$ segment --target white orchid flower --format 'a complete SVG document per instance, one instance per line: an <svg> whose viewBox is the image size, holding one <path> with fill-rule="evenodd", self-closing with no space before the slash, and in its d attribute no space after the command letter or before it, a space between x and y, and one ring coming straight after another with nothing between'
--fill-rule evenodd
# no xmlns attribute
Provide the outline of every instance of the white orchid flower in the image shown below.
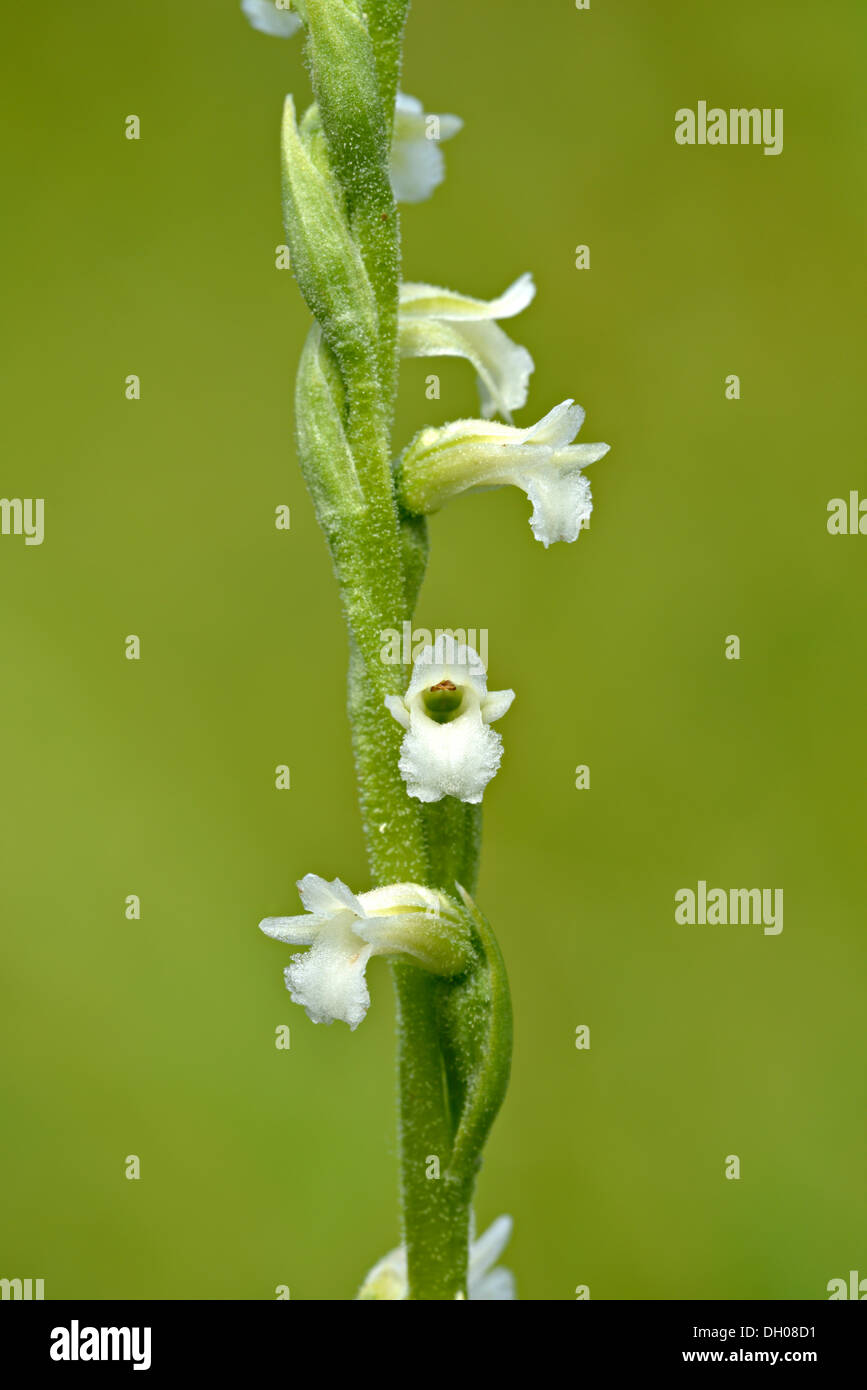
<svg viewBox="0 0 867 1390"><path fill-rule="evenodd" d="M420 100L399 92L396 101L390 176L395 199L399 202L416 203L429 198L445 177L445 163L439 142L453 138L462 128L463 122L458 116L426 114Z"/></svg>
<svg viewBox="0 0 867 1390"><path fill-rule="evenodd" d="M403 503L411 512L423 514L434 511L459 493L512 484L522 489L534 507L530 522L535 537L547 547L557 541L574 542L593 509L589 483L580 470L607 454L609 446L603 443L583 444L572 443L584 420L585 411L569 399L556 407L537 424L523 430L509 425L478 420L461 420L421 431L403 455L400 467L400 485Z"/></svg>
<svg viewBox="0 0 867 1390"><path fill-rule="evenodd" d="M513 342L499 326L497 320L513 317L525 309L536 295L532 275L525 273L498 298L491 301L479 300L428 284L404 283L400 291L399 345L403 357L451 356L465 357L473 364L478 377L482 415L486 420L498 413L511 422L511 412L524 406L527 398L529 378L534 368L533 359L527 349Z"/></svg>
<svg viewBox="0 0 867 1390"><path fill-rule="evenodd" d="M301 26L301 18L291 10L289 0L242 0L241 8L252 27L265 34L283 38L288 38L294 35Z"/></svg>
<svg viewBox="0 0 867 1390"><path fill-rule="evenodd" d="M498 1218L478 1240L471 1240L468 1265L467 1296L468 1301L503 1301L516 1299L515 1281L511 1272L503 1268L494 1268L510 1239L513 1219L505 1215ZM398 1247L383 1258L368 1274L357 1297L359 1301L382 1300L406 1300L408 1293L407 1257L405 1247Z"/></svg>
<svg viewBox="0 0 867 1390"><path fill-rule="evenodd" d="M424 648L415 663L406 696L389 695L384 701L390 712L407 731L401 746L399 768L409 794L423 802L434 802L448 795L469 803L480 803L485 787L498 770L502 754L502 739L489 725L506 713L514 698L513 690L488 692L484 665L476 652L446 633Z"/></svg>
<svg viewBox="0 0 867 1390"><path fill-rule="evenodd" d="M294 955L284 974L293 1001L303 1006L314 1023L344 1020L353 1031L364 1017L371 1001L364 973L371 956L404 956L421 968L447 976L461 973L469 963L468 931L457 908L446 895L413 883L392 885L355 896L338 878L331 882L309 873L296 885L307 914L288 918L266 918L258 925L265 934L285 943L311 946L309 953Z"/></svg>

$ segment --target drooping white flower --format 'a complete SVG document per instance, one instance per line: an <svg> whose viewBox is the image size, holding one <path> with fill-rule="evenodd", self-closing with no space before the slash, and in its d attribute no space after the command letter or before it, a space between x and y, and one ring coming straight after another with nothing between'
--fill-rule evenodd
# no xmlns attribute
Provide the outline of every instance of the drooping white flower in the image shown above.
<svg viewBox="0 0 867 1390"><path fill-rule="evenodd" d="M399 92L396 101L390 173L393 192L398 202L417 203L428 198L445 177L445 163L439 142L450 139L462 129L463 123L458 116L426 114L420 100Z"/></svg>
<svg viewBox="0 0 867 1390"><path fill-rule="evenodd" d="M371 956L404 956L421 968L447 976L459 974L469 962L467 929L457 908L446 895L412 883L392 885L355 895L338 878L331 882L309 873L297 885L306 913L292 918L266 918L258 925L265 934L285 943L310 946L308 953L294 955L284 974L293 1002L303 1005L313 1023L343 1020L354 1030L364 1017L371 1002L364 972Z"/></svg>
<svg viewBox="0 0 867 1390"><path fill-rule="evenodd" d="M572 443L584 419L584 410L569 399L556 407L536 425L522 429L496 422L461 420L422 431L404 453L400 467L400 485L403 503L411 512L424 514L438 509L459 493L511 484L523 489L534 507L530 522L535 537L547 547L557 541L574 542L593 509L589 483L580 470L604 456L610 448L605 443L583 444Z"/></svg>
<svg viewBox="0 0 867 1390"><path fill-rule="evenodd" d="M291 10L289 0L241 0L241 7L250 24L259 31L272 36L288 38L294 35L301 26L301 18Z"/></svg>
<svg viewBox="0 0 867 1390"><path fill-rule="evenodd" d="M514 1277L508 1269L494 1268L510 1239L512 1228L512 1218L505 1215L498 1218L478 1240L471 1239L469 1251L467 1290L467 1301L504 1301L517 1299ZM406 1300L408 1295L408 1275L406 1249L399 1246L377 1263L367 1276L357 1296L359 1301L382 1300Z"/></svg>
<svg viewBox="0 0 867 1390"><path fill-rule="evenodd" d="M404 283L400 291L399 346L403 357L458 356L468 359L474 366L478 377L482 415L486 420L498 413L511 422L511 412L524 406L527 398L529 378L534 368L533 359L527 349L513 342L499 326L497 320L513 317L525 309L534 298L535 286L531 274L525 273L498 298L491 301L479 300L428 284Z"/></svg>
<svg viewBox="0 0 867 1390"><path fill-rule="evenodd" d="M448 634L441 634L432 645L426 646L416 661L405 696L388 695L384 701L392 715L406 730L400 753L399 768L409 794L423 802L435 802L447 795L469 803L480 803L485 788L498 769L502 754L502 739L489 725L507 711L515 696L512 690L488 692L484 665L476 652Z"/></svg>

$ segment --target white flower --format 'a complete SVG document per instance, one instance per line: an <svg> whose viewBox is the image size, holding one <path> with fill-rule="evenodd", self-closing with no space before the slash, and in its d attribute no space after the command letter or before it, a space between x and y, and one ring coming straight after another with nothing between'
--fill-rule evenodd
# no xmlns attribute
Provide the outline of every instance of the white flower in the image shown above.
<svg viewBox="0 0 867 1390"><path fill-rule="evenodd" d="M472 363L478 376L482 416L487 420L497 412L511 422L511 412L524 406L527 398L529 378L535 366L529 351L511 340L495 321L519 314L534 299L535 287L531 274L525 273L496 300L484 301L426 284L408 283L402 285L400 293L399 346L403 357L462 356Z"/></svg>
<svg viewBox="0 0 867 1390"><path fill-rule="evenodd" d="M511 484L523 489L534 507L530 523L535 537L547 547L555 541L574 542L592 511L591 486L580 470L608 453L607 443L579 444L571 443L584 421L584 410L569 399L556 407L536 425L523 429L494 422L463 420L421 431L402 457L400 483L403 502L412 513L433 512L458 493Z"/></svg>
<svg viewBox="0 0 867 1390"><path fill-rule="evenodd" d="M317 875L308 874L297 884L306 915L286 918L266 918L258 925L264 933L280 941L313 948L307 953L293 956L291 965L285 969L286 984L294 1002L303 1005L313 1023L343 1020L354 1030L365 1016L370 1000L364 971L371 956L406 956L417 966L446 976L460 973L469 964L467 930L455 905L443 894L413 883L392 885L355 896L338 878L329 883Z"/></svg>
<svg viewBox="0 0 867 1390"><path fill-rule="evenodd" d="M468 1301L503 1301L516 1299L515 1281L511 1272L502 1268L494 1268L510 1239L512 1228L512 1219L505 1215L498 1218L478 1240L471 1240L468 1265L467 1294ZM399 1246L383 1258L368 1274L358 1295L358 1300L407 1300L408 1280L406 1249Z"/></svg>
<svg viewBox="0 0 867 1390"><path fill-rule="evenodd" d="M414 203L426 200L445 177L444 158L438 142L450 139L461 130L463 122L455 115L426 115L420 100L399 92L396 101L390 177L395 198L398 202Z"/></svg>
<svg viewBox="0 0 867 1390"><path fill-rule="evenodd" d="M242 0L241 7L250 24L259 31L272 36L288 38L294 35L301 26L301 18L289 8L289 0Z"/></svg>
<svg viewBox="0 0 867 1390"><path fill-rule="evenodd" d="M426 646L416 661L406 696L386 695L385 703L393 716L407 731L401 747L399 768L409 794L423 802L434 802L448 795L469 803L480 803L484 789L498 769L502 754L502 738L488 726L507 711L515 696L512 690L488 693L485 668L476 652L445 633L431 646Z"/></svg>

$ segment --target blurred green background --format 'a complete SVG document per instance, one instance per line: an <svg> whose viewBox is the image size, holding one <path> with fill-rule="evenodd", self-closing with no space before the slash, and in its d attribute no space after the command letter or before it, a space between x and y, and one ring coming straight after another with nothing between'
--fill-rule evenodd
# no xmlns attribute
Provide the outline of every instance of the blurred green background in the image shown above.
<svg viewBox="0 0 867 1390"><path fill-rule="evenodd" d="M517 1014L513 1085L488 1150L476 1202L480 1227L505 1210L516 1218L508 1259L524 1299L571 1299L580 1283L597 1299L824 1298L827 1280L867 1266L865 1182L864 538L827 535L827 500L866 486L855 330L862 293L860 5L611 3L416 0L408 31L404 89L467 123L445 150L449 177L430 202L404 211L405 274L489 298L532 269L539 298L512 330L537 360L526 424L572 394L588 409L584 437L613 445L591 474L597 511L579 544L543 550L531 537L526 499L514 490L466 499L438 516L418 624L488 629L491 686L515 688L502 771L488 792L480 901L500 934ZM392 998L385 966L371 967L373 1007L359 1031L312 1026L282 988L287 952L256 932L262 914L299 911L293 881L310 871L367 887L344 709L345 643L329 566L293 456L291 390L307 319L290 274L274 269L280 224L277 129L284 92L308 95L300 47L253 33L234 4L91 0L87 7L29 5L6 15L4 280L7 308L2 495L46 498L44 545L0 537L3 594L3 1036L0 1276L44 1277L47 1297L268 1299L285 1283L295 1299L344 1299L397 1237ZM673 112L698 103L785 108L785 149L677 147ZM675 926L673 893L704 878L712 885L784 888L786 928ZM424 423L476 413L471 368L442 362L404 369L397 445ZM425 401L424 376L439 371L443 399ZM292 791L274 790L276 764L291 765ZM124 400L126 374L141 375L142 400ZM124 637L141 636L141 662L124 660ZM293 509L289 534L272 525L278 503ZM141 895L141 921L125 920L125 896ZM591 766L591 790L574 789L576 764ZM291 1051L274 1049L276 1025L291 1026ZM591 1051L574 1049L576 1025L591 1026ZM141 1156L141 1181L124 1179L126 1155ZM740 635L741 661L723 658L727 634ZM741 1157L741 1181L723 1178L727 1154ZM741 400L723 398L727 374L741 376ZM591 246L591 269L574 269L576 244ZM140 142L123 138L130 113L141 117Z"/></svg>

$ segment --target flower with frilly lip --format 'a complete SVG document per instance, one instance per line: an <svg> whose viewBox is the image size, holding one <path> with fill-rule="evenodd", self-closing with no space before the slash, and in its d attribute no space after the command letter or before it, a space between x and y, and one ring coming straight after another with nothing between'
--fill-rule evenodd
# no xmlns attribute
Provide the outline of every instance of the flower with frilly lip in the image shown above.
<svg viewBox="0 0 867 1390"><path fill-rule="evenodd" d="M293 1002L301 1004L314 1023L342 1020L354 1031L365 1015L371 1002L364 972L371 956L402 957L421 968L447 977L462 973L470 961L469 931L457 905L446 895L413 883L391 885L355 895L338 878L331 882L309 873L297 885L306 913L292 918L266 918L258 925L265 934L281 942L312 947L307 953L295 955L284 973Z"/></svg>
<svg viewBox="0 0 867 1390"><path fill-rule="evenodd" d="M504 1301L516 1299L515 1281L511 1272L503 1268L494 1268L510 1239L512 1228L512 1218L506 1215L496 1219L479 1239L471 1239L467 1276L467 1300L472 1301ZM408 1288L407 1255L404 1247L399 1247L381 1259L368 1274L357 1297L359 1301L384 1300L407 1300Z"/></svg>
<svg viewBox="0 0 867 1390"><path fill-rule="evenodd" d="M583 444L572 443L583 422L585 411L571 400L565 400L535 425L525 429L481 420L461 420L421 431L403 454L399 467L399 487L404 505L412 513L423 514L435 511L459 493L513 484L523 490L534 507L530 522L535 537L546 547L557 541L574 542L593 510L590 486L580 469L602 458L610 448L605 443Z"/></svg>
<svg viewBox="0 0 867 1390"><path fill-rule="evenodd" d="M506 713L514 698L514 690L488 692L484 665L476 652L447 633L438 637L433 645L426 646L416 660L405 696L387 695L384 702L393 716L406 729L398 765L409 795L423 802L435 802L448 795L469 803L480 803L485 787L498 770L502 755L502 738L489 725Z"/></svg>

